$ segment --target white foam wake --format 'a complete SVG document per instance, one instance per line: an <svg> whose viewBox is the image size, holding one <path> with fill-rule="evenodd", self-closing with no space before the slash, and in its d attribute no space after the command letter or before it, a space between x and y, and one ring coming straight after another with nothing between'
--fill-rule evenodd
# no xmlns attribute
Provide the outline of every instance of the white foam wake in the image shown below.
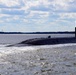
<svg viewBox="0 0 76 75"><path fill-rule="evenodd" d="M0 45L0 54L6 54L13 53L21 51L33 51L39 49L54 48L64 47L71 46L76 46L76 43L71 43L69 44L64 44L52 45L48 45L36 46L31 46L19 47L6 47L6 45Z"/></svg>

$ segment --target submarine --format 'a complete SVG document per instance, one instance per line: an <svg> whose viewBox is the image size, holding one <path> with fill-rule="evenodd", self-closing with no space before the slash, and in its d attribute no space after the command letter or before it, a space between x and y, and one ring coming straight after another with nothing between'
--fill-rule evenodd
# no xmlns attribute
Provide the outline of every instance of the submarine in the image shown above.
<svg viewBox="0 0 76 75"><path fill-rule="evenodd" d="M18 47L23 46L31 46L44 45L50 45L59 44L72 43L76 43L76 26L75 29L75 37L64 37L60 38L62 37L58 38L51 38L51 36L49 36L46 38L35 38L26 40L16 44L12 45L8 45L7 47L16 46L20 46Z"/></svg>

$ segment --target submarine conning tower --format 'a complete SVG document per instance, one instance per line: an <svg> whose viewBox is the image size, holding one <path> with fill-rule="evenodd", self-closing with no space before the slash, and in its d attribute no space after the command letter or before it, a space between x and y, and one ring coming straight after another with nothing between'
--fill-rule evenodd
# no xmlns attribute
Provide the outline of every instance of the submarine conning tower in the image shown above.
<svg viewBox="0 0 76 75"><path fill-rule="evenodd" d="M75 39L76 37L76 26L75 28Z"/></svg>

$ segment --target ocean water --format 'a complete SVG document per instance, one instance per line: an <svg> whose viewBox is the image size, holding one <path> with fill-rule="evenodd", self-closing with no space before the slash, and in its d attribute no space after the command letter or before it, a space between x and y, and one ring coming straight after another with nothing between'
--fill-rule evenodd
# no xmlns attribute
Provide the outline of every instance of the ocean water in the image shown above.
<svg viewBox="0 0 76 75"><path fill-rule="evenodd" d="M2 40L0 39L0 75L76 75L76 44L74 43L75 44L71 43L67 44L49 45L35 46L14 47L6 47L7 45L19 42L24 40L28 38L26 37L29 36L29 38L32 37L30 38L37 37L42 37L39 35L31 35L33 36L29 35L2 35L2 36L0 35L2 39ZM55 35L51 37L57 37L57 35L55 36ZM47 36L48 35L44 35L46 38ZM68 35L71 36L75 36L73 35ZM43 34L42 36L43 38ZM6 38L4 37L6 36Z"/></svg>

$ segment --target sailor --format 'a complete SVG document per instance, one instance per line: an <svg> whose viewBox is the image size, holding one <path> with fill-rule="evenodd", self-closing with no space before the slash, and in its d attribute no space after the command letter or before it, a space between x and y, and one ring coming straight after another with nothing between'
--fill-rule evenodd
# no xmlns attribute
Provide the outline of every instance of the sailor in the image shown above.
<svg viewBox="0 0 76 75"><path fill-rule="evenodd" d="M48 38L51 38L51 36L48 36Z"/></svg>

